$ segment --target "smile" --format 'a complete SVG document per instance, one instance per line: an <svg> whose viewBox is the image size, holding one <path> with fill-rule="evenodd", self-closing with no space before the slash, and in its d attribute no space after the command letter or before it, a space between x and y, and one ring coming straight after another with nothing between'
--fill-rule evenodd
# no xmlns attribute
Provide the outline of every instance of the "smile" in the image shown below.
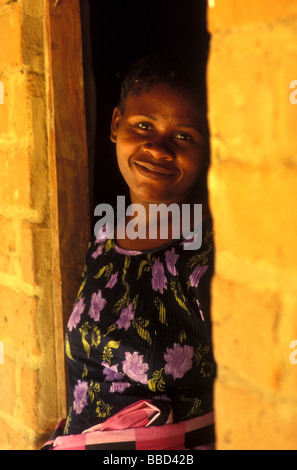
<svg viewBox="0 0 297 470"><path fill-rule="evenodd" d="M138 172L144 176L154 179L166 179L171 177L176 176L176 171L170 168L168 168L161 166L156 166L146 162L137 162L135 161L133 162Z"/></svg>

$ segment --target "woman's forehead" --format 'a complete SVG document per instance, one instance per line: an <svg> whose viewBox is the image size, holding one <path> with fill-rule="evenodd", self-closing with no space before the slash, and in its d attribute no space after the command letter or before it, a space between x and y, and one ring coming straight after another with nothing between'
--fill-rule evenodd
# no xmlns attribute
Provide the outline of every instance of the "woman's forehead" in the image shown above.
<svg viewBox="0 0 297 470"><path fill-rule="evenodd" d="M158 117L169 118L180 119L190 121L196 121L201 118L201 111L195 101L190 94L183 90L171 87L171 86L165 83L161 83L152 87L151 89L142 91L136 95L132 94L128 95L126 100L125 111L126 116L129 115L142 115L154 119Z"/></svg>

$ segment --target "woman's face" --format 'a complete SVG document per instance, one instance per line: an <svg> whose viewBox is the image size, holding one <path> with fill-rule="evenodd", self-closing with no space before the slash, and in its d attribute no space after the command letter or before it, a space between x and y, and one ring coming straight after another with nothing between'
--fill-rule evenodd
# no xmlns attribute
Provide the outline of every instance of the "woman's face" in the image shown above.
<svg viewBox="0 0 297 470"><path fill-rule="evenodd" d="M180 203L189 199L204 165L204 159L202 130L203 117L186 94L165 84L158 84L148 91L143 91L139 96L127 96L124 113L121 113L117 107L113 114L111 130L111 140L116 143L116 149L119 168L130 190L132 203Z"/></svg>

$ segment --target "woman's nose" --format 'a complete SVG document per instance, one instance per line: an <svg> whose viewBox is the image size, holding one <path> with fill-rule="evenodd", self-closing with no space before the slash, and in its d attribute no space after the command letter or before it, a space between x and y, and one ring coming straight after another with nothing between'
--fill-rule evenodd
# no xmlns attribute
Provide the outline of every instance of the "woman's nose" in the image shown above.
<svg viewBox="0 0 297 470"><path fill-rule="evenodd" d="M174 151L172 143L170 143L167 139L163 139L159 138L161 139L153 139L143 145L143 150L150 153L155 159L160 159L173 160L175 157L175 151Z"/></svg>

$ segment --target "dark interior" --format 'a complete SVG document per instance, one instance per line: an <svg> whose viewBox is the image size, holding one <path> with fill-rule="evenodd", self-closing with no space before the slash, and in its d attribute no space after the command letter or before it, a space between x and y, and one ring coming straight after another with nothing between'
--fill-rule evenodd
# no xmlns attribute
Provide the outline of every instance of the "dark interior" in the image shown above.
<svg viewBox="0 0 297 470"><path fill-rule="evenodd" d="M100 203L115 204L117 195L128 195L126 186L117 169L114 145L110 141L109 137L112 112L118 101L120 84L116 74L131 63L147 54L167 50L178 50L191 55L192 61L202 61L207 57L208 39L206 21L206 0L154 0L143 2L132 0L118 2L93 0L81 0L82 30L83 36L86 103L90 169L91 209L92 215L94 206Z"/></svg>

